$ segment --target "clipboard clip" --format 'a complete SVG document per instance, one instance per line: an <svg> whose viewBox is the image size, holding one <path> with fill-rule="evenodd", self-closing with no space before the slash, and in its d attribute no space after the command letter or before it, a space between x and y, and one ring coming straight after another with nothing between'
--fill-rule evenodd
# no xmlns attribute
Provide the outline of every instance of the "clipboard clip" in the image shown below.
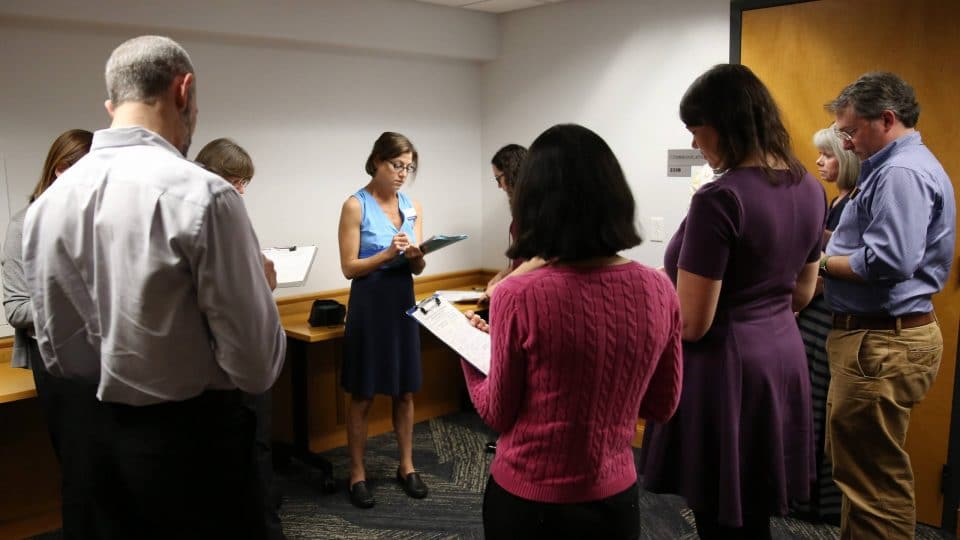
<svg viewBox="0 0 960 540"><path fill-rule="evenodd" d="M431 310L440 305L441 301L439 295L435 294L434 295L424 300L417 304L417 308L425 315Z"/></svg>

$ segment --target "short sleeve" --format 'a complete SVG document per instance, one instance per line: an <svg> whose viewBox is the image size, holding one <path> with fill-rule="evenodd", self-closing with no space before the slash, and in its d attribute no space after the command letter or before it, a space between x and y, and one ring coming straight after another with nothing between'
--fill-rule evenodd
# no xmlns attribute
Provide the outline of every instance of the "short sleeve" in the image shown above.
<svg viewBox="0 0 960 540"><path fill-rule="evenodd" d="M678 267L688 272L713 280L721 280L724 276L732 246L740 234L742 209L738 199L729 189L715 183L704 186L693 196L687 217L683 241L678 260Z"/></svg>

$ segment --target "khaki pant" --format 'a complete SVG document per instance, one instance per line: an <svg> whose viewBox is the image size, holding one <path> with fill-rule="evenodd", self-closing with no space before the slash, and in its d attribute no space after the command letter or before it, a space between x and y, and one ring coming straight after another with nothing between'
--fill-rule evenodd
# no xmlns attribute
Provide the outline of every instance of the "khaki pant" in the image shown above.
<svg viewBox="0 0 960 540"><path fill-rule="evenodd" d="M934 322L920 327L899 330L831 330L827 340L831 379L826 406L827 422L826 452L832 459L834 480L842 492L841 540L914 539L916 522L912 467L904 446L912 407L922 400L936 377L941 359L943 346L939 324Z"/></svg>

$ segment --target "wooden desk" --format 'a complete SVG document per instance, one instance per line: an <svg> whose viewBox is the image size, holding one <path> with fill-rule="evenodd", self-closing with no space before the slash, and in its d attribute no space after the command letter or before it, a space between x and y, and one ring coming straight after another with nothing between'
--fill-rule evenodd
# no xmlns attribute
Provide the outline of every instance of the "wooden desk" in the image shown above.
<svg viewBox="0 0 960 540"><path fill-rule="evenodd" d="M36 397L36 391L32 374L30 370L10 367L9 358L6 359L0 358L0 404L12 402Z"/></svg>
<svg viewBox="0 0 960 540"><path fill-rule="evenodd" d="M10 367L13 338L0 339L0 427L0 530L0 538L23 538L60 528L60 479L59 466L53 452L44 415L38 400L31 370Z"/></svg>
<svg viewBox="0 0 960 540"><path fill-rule="evenodd" d="M336 290L278 301L284 328L288 337L288 351L284 371L274 388L274 439L292 445L299 452L317 453L346 444L346 423L351 398L340 386L343 326L318 328L310 327L306 321L313 299L332 298L346 304L349 290ZM458 357L431 334L421 329L421 353L424 384L415 397L415 421L418 422L460 410L466 398L465 387ZM465 271L415 279L415 295L419 301L440 289L469 289L485 284L493 272ZM392 407L390 398L379 396L374 401L369 416L369 436L392 431ZM476 309L475 305L461 305L461 310Z"/></svg>

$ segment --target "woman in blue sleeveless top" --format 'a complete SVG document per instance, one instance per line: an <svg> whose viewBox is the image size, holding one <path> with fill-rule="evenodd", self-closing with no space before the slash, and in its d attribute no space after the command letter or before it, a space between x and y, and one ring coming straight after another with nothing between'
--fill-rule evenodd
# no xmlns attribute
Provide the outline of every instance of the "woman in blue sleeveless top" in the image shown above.
<svg viewBox="0 0 960 540"><path fill-rule="evenodd" d="M390 395L393 400L393 422L400 452L397 478L408 495L415 498L426 497L427 489L414 468L412 460L412 438L414 418L413 393L421 388L421 375L419 331L415 321L404 312L415 303L412 274L420 274L426 265L419 245L422 238L422 212L419 204L399 191L406 180L416 172L418 154L410 141L401 134L385 132L376 141L366 164L366 172L372 176L367 185L347 199L342 208L339 227L339 242L341 267L345 277L352 280L345 333L342 386L351 396L348 424L348 443L351 460L349 487L351 503L362 508L370 508L376 503L365 482L364 451L367 434L367 416L375 394Z"/></svg>

